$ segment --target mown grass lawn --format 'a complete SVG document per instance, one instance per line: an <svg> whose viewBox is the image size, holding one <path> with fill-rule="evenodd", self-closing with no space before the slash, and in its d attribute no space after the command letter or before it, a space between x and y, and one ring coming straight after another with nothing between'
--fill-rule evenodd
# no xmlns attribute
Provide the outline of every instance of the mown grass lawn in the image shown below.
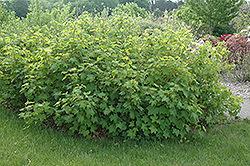
<svg viewBox="0 0 250 166"><path fill-rule="evenodd" d="M203 139L182 143L175 141L164 141L160 142L148 141L139 142L131 141L121 141L89 140L82 138L73 138L65 134L54 131L51 129L42 129L39 127L31 127L24 129L26 125L22 120L18 119L6 109L0 108L0 166L25 166L29 165L38 166L42 165L51 166L55 165L62 166L64 165L69 166L74 165L78 166L85 165L140 165L189 165L214 165L237 166L241 165L245 166L250 165L250 120L232 122L226 125L219 125L213 129L208 131L207 135Z"/></svg>

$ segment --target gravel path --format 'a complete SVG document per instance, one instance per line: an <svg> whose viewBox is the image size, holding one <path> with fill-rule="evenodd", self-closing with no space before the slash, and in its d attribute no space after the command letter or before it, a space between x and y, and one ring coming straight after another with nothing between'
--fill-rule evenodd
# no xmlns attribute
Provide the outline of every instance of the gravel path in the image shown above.
<svg viewBox="0 0 250 166"><path fill-rule="evenodd" d="M223 81L221 81L221 84L229 89L233 94L235 96L239 95L240 97L241 95L244 100L244 101L241 105L242 107L240 113L237 115L244 119L246 118L250 119L250 82L238 82L233 79L233 76L229 77L228 78L227 74L222 74L222 77Z"/></svg>
<svg viewBox="0 0 250 166"><path fill-rule="evenodd" d="M243 97L243 99L250 99L250 82L246 83L248 82L238 82L234 80L233 76L229 77L228 78L227 74L222 74L222 77L223 81L221 81L221 84L226 87L230 89L230 91L234 94L232 95L236 96L238 95Z"/></svg>

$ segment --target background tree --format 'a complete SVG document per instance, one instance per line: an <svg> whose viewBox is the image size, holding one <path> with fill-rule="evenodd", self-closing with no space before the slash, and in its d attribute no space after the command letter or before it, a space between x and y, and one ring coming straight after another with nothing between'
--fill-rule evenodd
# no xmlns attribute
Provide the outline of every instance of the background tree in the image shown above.
<svg viewBox="0 0 250 166"><path fill-rule="evenodd" d="M190 9L186 4L179 6L177 10L171 11L175 16L176 14L176 17L185 23L189 28L196 38L200 38L203 37L204 34L208 34L209 32L209 31L206 25L199 20L196 16Z"/></svg>
<svg viewBox="0 0 250 166"><path fill-rule="evenodd" d="M102 12L105 7L107 7L111 9L115 8L118 5L119 1L117 0L90 0L92 1L86 0L64 0L65 5L66 4L70 2L72 10L75 8L78 16L79 15L84 11L87 11L94 14Z"/></svg>
<svg viewBox="0 0 250 166"><path fill-rule="evenodd" d="M132 2L137 4L139 6L137 7L143 8L147 11L151 11L151 4L149 0L119 0L119 4L121 4L132 3Z"/></svg>
<svg viewBox="0 0 250 166"><path fill-rule="evenodd" d="M6 5L6 9L13 11L15 11L16 15L16 16L21 17L26 17L26 15L29 11L28 9L30 4L30 0L5 0L4 2Z"/></svg>
<svg viewBox="0 0 250 166"><path fill-rule="evenodd" d="M164 15L164 12L162 11L158 8L156 8L153 13L154 16L159 17L160 17Z"/></svg>
<svg viewBox="0 0 250 166"><path fill-rule="evenodd" d="M236 17L232 20L231 20L230 24L233 26L237 33L238 33L242 30L247 28L250 24L250 3L242 5L240 9L237 13L238 14L237 17Z"/></svg>
<svg viewBox="0 0 250 166"><path fill-rule="evenodd" d="M147 18L149 15L147 11L143 8L139 7L137 4L132 2L133 3L119 4L118 5L118 6L112 10L112 15L122 15L126 14L131 17L136 17Z"/></svg>
<svg viewBox="0 0 250 166"><path fill-rule="evenodd" d="M152 11L154 11L158 8L160 11L165 12L166 10L168 11L172 11L173 9L177 9L178 7L179 6L185 3L182 1L174 2L170 0L154 0L156 1L152 1Z"/></svg>
<svg viewBox="0 0 250 166"><path fill-rule="evenodd" d="M6 20L7 22L7 19L8 11L3 7L1 3L0 4L0 25L2 25Z"/></svg>
<svg viewBox="0 0 250 166"><path fill-rule="evenodd" d="M212 35L213 30L215 26L229 24L229 23L233 18L237 16L237 12L242 4L244 0L205 0L207 1L201 0L186 0L185 3L188 7L192 14L191 15L190 19L192 19L194 14L197 19L198 19L204 24L209 27L209 34Z"/></svg>

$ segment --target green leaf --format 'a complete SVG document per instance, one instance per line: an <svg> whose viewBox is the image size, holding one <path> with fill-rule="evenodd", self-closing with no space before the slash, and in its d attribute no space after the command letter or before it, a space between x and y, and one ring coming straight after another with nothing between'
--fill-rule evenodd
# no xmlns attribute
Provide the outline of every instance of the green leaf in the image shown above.
<svg viewBox="0 0 250 166"><path fill-rule="evenodd" d="M89 133L89 130L82 130L78 133L83 134L83 136L85 136L89 135L90 131Z"/></svg>
<svg viewBox="0 0 250 166"><path fill-rule="evenodd" d="M112 109L106 108L103 113L106 115L110 114L111 110Z"/></svg>
<svg viewBox="0 0 250 166"><path fill-rule="evenodd" d="M155 126L150 126L149 129L150 129L152 134L156 134L158 130L157 129Z"/></svg>
<svg viewBox="0 0 250 166"><path fill-rule="evenodd" d="M39 95L35 97L35 100L39 100L46 101L49 97L47 94L43 93L39 94Z"/></svg>
<svg viewBox="0 0 250 166"><path fill-rule="evenodd" d="M125 130L127 128L125 124L126 123L119 122L121 123L116 124L116 127L122 129L120 130Z"/></svg>
<svg viewBox="0 0 250 166"><path fill-rule="evenodd" d="M156 108L150 105L150 107L149 105L146 109L148 110L148 115L157 115L159 110L159 109Z"/></svg>
<svg viewBox="0 0 250 166"><path fill-rule="evenodd" d="M165 138L166 139L170 138L170 135L168 131L164 131L164 134L163 135Z"/></svg>
<svg viewBox="0 0 250 166"><path fill-rule="evenodd" d="M82 101L78 101L78 106L79 104L80 109L85 109L87 106L87 102L84 100L80 100Z"/></svg>
<svg viewBox="0 0 250 166"><path fill-rule="evenodd" d="M132 119L135 119L135 112L132 110L131 109L129 116L130 115L131 120Z"/></svg>
<svg viewBox="0 0 250 166"><path fill-rule="evenodd" d="M91 74L88 74L86 80L90 80L88 81L93 82L95 80L95 76Z"/></svg>
<svg viewBox="0 0 250 166"><path fill-rule="evenodd" d="M148 130L148 124L142 123L141 129L144 131Z"/></svg>
<svg viewBox="0 0 250 166"><path fill-rule="evenodd" d="M127 136L131 138L132 139L136 137L136 131L135 131L131 129L130 128L127 132Z"/></svg>
<svg viewBox="0 0 250 166"><path fill-rule="evenodd" d="M110 115L110 120L116 122L117 122L118 118L119 118L117 114L112 114L114 115Z"/></svg>
<svg viewBox="0 0 250 166"><path fill-rule="evenodd" d="M113 124L108 127L109 133L114 133L116 131L116 127L115 124Z"/></svg>
<svg viewBox="0 0 250 166"><path fill-rule="evenodd" d="M196 123L198 119L198 115L193 112L191 114L191 118L192 116L195 122Z"/></svg>
<svg viewBox="0 0 250 166"><path fill-rule="evenodd" d="M174 108L170 108L169 110L171 115L175 116L177 113L176 108L172 107Z"/></svg>
<svg viewBox="0 0 250 166"><path fill-rule="evenodd" d="M94 109L93 108L89 108L85 110L85 111L87 115L88 117L89 115L89 117L94 115L95 113Z"/></svg>
<svg viewBox="0 0 250 166"><path fill-rule="evenodd" d="M179 136L180 132L179 130L174 128L173 130L173 134L176 134L174 135Z"/></svg>

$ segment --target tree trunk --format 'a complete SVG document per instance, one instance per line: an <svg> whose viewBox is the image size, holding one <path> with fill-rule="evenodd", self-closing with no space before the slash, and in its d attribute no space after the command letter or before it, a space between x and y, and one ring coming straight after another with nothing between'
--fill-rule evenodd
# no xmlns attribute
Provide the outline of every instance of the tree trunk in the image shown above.
<svg viewBox="0 0 250 166"><path fill-rule="evenodd" d="M210 36L212 36L212 33L213 27L214 26L210 25L209 24Z"/></svg>

